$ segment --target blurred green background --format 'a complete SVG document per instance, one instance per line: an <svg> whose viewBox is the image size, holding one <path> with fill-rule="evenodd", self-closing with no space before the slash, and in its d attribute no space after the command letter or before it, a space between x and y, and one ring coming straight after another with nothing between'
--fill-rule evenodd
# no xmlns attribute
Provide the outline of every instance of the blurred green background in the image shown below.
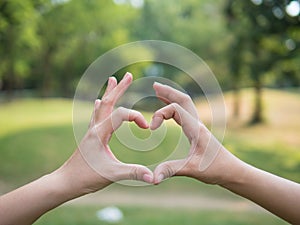
<svg viewBox="0 0 300 225"><path fill-rule="evenodd" d="M0 193L3 194L57 168L71 155L76 146L72 125L72 100L78 82L85 70L95 59L114 47L133 41L152 39L174 42L192 50L208 64L223 89L227 112L227 128L223 143L232 152L247 162L260 168L300 183L300 88L300 3L296 0L228 0L224 1L194 0L177 1L139 0L0 0ZM205 185L187 178L173 178L158 186L132 187L116 184L100 192L65 205L42 217L36 224L107 224L96 217L97 210L110 205L119 206L125 215L120 224L287 224L251 203L217 187ZM115 75L119 80L126 70L132 72L135 79L148 76L164 77L176 82L193 97L203 121L209 125L210 109L199 87L189 76L167 65L154 63L137 63L121 70ZM121 161L148 164L162 160L172 148L182 130L172 123L167 123L168 132L166 138L156 150L146 153L129 151L114 136L111 142L115 154ZM148 103L137 106L149 121L154 110ZM149 137L149 133L131 125L132 132L141 139Z"/></svg>

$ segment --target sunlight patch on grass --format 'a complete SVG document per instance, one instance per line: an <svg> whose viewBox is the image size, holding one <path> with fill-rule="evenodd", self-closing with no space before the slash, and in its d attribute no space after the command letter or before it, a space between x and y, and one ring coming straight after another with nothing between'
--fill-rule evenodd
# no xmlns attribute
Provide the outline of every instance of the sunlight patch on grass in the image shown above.
<svg viewBox="0 0 300 225"><path fill-rule="evenodd" d="M0 118L0 136L16 133L15 132L25 131L26 129L39 128L49 126L55 126L72 123L72 101L64 99L18 99L11 102L5 103L1 103Z"/></svg>

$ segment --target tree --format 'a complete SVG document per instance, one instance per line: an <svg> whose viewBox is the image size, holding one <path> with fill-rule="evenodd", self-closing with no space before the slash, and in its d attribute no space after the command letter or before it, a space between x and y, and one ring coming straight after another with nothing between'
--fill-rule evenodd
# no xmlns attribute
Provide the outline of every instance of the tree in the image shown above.
<svg viewBox="0 0 300 225"><path fill-rule="evenodd" d="M277 0L279 1L267 1L259 0L248 1L228 0L226 8L226 15L229 26L234 34L233 42L242 43L239 49L229 49L231 69L236 67L232 64L238 63L242 63L248 67L248 73L253 83L255 90L255 107L251 123L259 123L263 121L262 104L262 88L264 80L264 76L272 71L275 65L288 57L289 49L284 46L283 41L291 38L291 30L299 30L299 23L298 17L291 17L285 10L287 6L292 1ZM239 77L240 76L239 72L232 69L234 78ZM234 59L237 50L240 57L237 63Z"/></svg>
<svg viewBox="0 0 300 225"><path fill-rule="evenodd" d="M203 59L210 66L217 76L224 87L227 82L225 75L226 71L224 50L227 42L227 31L223 20L222 13L223 5L222 1L196 0L179 1L175 3L171 1L166 1L146 0L139 18L136 23L135 36L139 39L153 39L173 42L183 46L191 50ZM198 95L203 93L191 78L183 75L182 71L177 71L169 65L161 65L164 72L164 76L179 83L193 95Z"/></svg>
<svg viewBox="0 0 300 225"><path fill-rule="evenodd" d="M119 45L129 41L130 34L127 30L127 26L135 16L136 11L129 6L120 6L113 3L113 1L106 1L90 0L88 1L76 0L70 1L62 1L55 4L50 4L41 15L39 23L39 33L42 47L40 55L37 59L36 64L41 66L36 74L36 78L41 88L41 94L44 96L50 96L55 92L65 97L71 97L76 87L76 83L90 64L98 57L107 51Z"/></svg>
<svg viewBox="0 0 300 225"><path fill-rule="evenodd" d="M91 0L87 1L77 0L2 0L0 3L0 55L1 59L0 64L0 85L2 82L2 89L7 90L10 95L14 89L28 87L37 89L42 96L62 95L66 97L72 97L76 84L87 67L98 57L107 51L121 44L129 42L131 38L131 34L129 30L130 25L137 16L139 10L129 5L119 5L114 3L114 1L107 1Z"/></svg>
<svg viewBox="0 0 300 225"><path fill-rule="evenodd" d="M5 0L0 2L0 58L1 58L0 65L0 78L3 83L2 89L7 90L8 97L11 97L13 88L22 87L22 82L25 76L29 75L30 65L31 51L37 48L39 44L36 34L36 20L35 7L37 7L39 3L37 0L34 5L33 1L14 0Z"/></svg>

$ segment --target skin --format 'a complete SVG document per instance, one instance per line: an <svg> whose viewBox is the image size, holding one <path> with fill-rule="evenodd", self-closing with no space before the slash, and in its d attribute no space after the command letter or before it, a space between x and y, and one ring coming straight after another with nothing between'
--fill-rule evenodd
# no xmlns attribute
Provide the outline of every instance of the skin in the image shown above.
<svg viewBox="0 0 300 225"><path fill-rule="evenodd" d="M163 120L174 119L182 128L190 143L190 152L186 159L177 160L165 162L159 165L154 172L154 183L158 184L164 179L174 176L188 176L208 184L216 184L252 201L263 207L274 214L293 224L300 224L300 184L291 181L274 175L256 168L242 161L236 157L217 141L206 127L198 118L196 109L190 97L166 85L155 83L154 88L158 97L168 105L154 113L152 121L150 125L150 129L155 130L162 124ZM211 155L215 156L212 161ZM204 167L200 164L207 164Z"/></svg>
<svg viewBox="0 0 300 225"><path fill-rule="evenodd" d="M38 219L41 215L65 202L83 195L97 191L106 187L115 181L127 179L139 180L151 183L153 179L153 173L147 168L140 165L122 163L114 157L108 145L110 139L113 132L121 125L123 121L133 121L140 127L146 129L148 125L142 114L136 111L123 108L114 109L115 104L132 82L132 75L127 73L118 85L115 78L111 77L108 82L108 86L102 100L95 100L94 111L88 131L78 147L70 158L61 167L50 174L44 176L22 187L0 197L0 225L13 225L20 224L24 225L31 224ZM90 160L90 156L98 157L97 164L101 165L101 173L98 172L99 168L92 165L88 164L86 160Z"/></svg>

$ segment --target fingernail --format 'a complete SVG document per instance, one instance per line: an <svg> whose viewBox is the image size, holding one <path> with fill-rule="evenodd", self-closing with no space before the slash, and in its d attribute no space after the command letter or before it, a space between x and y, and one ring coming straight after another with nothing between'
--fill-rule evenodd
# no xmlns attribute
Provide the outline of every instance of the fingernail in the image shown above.
<svg viewBox="0 0 300 225"><path fill-rule="evenodd" d="M111 77L109 77L108 80L108 85L107 83L108 87L111 83Z"/></svg>
<svg viewBox="0 0 300 225"><path fill-rule="evenodd" d="M152 183L153 179L153 176L148 174L144 174L143 176L143 180L148 183Z"/></svg>
<svg viewBox="0 0 300 225"><path fill-rule="evenodd" d="M145 122L144 126L145 124L145 129L148 129L150 126L146 120Z"/></svg>
<svg viewBox="0 0 300 225"><path fill-rule="evenodd" d="M149 125L150 129L152 130L153 124L153 117Z"/></svg>
<svg viewBox="0 0 300 225"><path fill-rule="evenodd" d="M152 118L152 119L149 126L151 130L154 130L156 128L154 127L155 121L154 123L155 118L156 117Z"/></svg>
<svg viewBox="0 0 300 225"><path fill-rule="evenodd" d="M155 85L163 86L164 85L158 82L154 82L154 86Z"/></svg>
<svg viewBox="0 0 300 225"><path fill-rule="evenodd" d="M95 106L99 106L100 102L99 98L98 100L97 98L95 101Z"/></svg>
<svg viewBox="0 0 300 225"><path fill-rule="evenodd" d="M128 72L126 72L125 77L127 79L130 77L132 77L132 74Z"/></svg>
<svg viewBox="0 0 300 225"><path fill-rule="evenodd" d="M157 129L161 124L163 122L161 122L159 117L153 117L150 123L150 129L153 130Z"/></svg>
<svg viewBox="0 0 300 225"><path fill-rule="evenodd" d="M163 174L159 174L158 178L157 179L157 183L159 183L164 179L164 175Z"/></svg>

